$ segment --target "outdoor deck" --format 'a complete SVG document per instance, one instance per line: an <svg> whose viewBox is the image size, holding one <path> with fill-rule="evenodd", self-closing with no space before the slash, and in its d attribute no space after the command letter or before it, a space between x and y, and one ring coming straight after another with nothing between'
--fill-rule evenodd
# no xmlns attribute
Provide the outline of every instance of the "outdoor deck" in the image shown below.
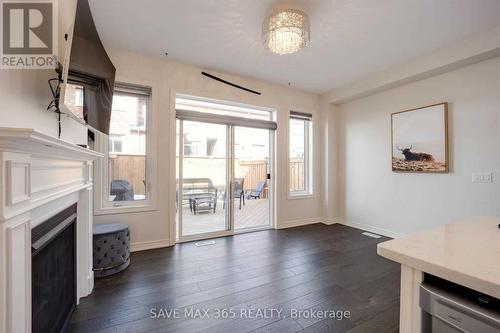
<svg viewBox="0 0 500 333"><path fill-rule="evenodd" d="M202 212L195 215L192 213L187 205L183 206L183 235L189 235L225 230L225 218L226 210L223 209L223 202L219 199L217 206L216 213ZM266 226L270 224L269 217L270 213L269 208L269 199L263 199L246 200L245 204L239 211L239 199L234 201L235 212L234 221L236 230Z"/></svg>

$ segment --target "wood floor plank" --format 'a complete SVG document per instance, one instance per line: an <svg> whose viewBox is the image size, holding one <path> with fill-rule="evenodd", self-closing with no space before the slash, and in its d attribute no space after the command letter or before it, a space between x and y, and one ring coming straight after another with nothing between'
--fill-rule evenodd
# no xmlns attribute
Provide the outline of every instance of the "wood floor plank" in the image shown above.
<svg viewBox="0 0 500 333"><path fill-rule="evenodd" d="M352 328L347 331L347 333L357 333L374 332L378 332L395 333L399 331L399 303L395 303L390 307L367 320Z"/></svg>
<svg viewBox="0 0 500 333"><path fill-rule="evenodd" d="M301 330L302 328L298 325L296 321L288 317L272 323L268 325L264 326L263 326L252 331L249 332L253 333L282 333L297 332Z"/></svg>
<svg viewBox="0 0 500 333"><path fill-rule="evenodd" d="M201 287L199 283L193 287L193 285L188 285L178 289L172 288L159 288L153 292L142 294L138 296L132 297L125 293L120 294L121 299L127 301L117 306L110 307L115 301L115 297L107 297L103 299L100 297L95 297L86 302L82 302L81 307L88 311L80 311L75 314L74 321L91 318L93 314L99 316L110 308L115 312L118 310L124 310L150 303L154 301L165 300L165 292L172 298L179 296L186 296L190 294L200 293L201 291L213 289L224 286L226 288L236 283L241 285L245 280L258 278L262 280L266 278L265 282L270 284L277 280L278 276L282 278L293 276L297 274L287 268L287 264L279 266L274 265L258 268L248 272L243 272L227 276L224 278L218 278L204 281ZM332 252L323 253L317 258L311 258L306 261L321 260L328 258L333 262ZM298 267L291 264L301 264L297 262L290 261L291 268ZM300 279L310 280L308 275ZM166 281L164 285L169 285ZM194 297L199 297L199 294Z"/></svg>
<svg viewBox="0 0 500 333"><path fill-rule="evenodd" d="M399 277L399 266L376 255L376 244L389 238L375 239L361 235L362 230L339 225L317 224L282 230L271 230L216 239L216 244L209 247L197 247L192 243L180 244L174 247L133 253L130 268L124 272L107 278L96 280L94 292L89 297L82 299L74 314L69 328L69 332L138 332L294 332L299 331L370 332L370 328L377 328L376 332L397 330L398 325ZM353 310L352 319L337 320L317 318L291 318L292 311L299 309L319 311L346 308ZM161 309L176 309L184 314L197 309L207 310L208 318L196 319L183 315L178 318L151 318L152 312ZM280 309L282 314L265 317L246 317L248 313L265 309ZM216 318L217 309L230 309L237 315L233 318Z"/></svg>

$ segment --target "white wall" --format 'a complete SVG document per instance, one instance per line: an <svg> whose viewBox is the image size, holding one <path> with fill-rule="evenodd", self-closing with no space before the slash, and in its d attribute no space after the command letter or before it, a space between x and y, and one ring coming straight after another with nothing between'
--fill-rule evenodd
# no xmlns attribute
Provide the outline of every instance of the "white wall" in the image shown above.
<svg viewBox="0 0 500 333"><path fill-rule="evenodd" d="M28 69L24 70L0 69L0 127L10 127L33 128L50 135L57 137L58 133L57 117L55 113L45 110L52 99L52 95L47 80L56 76L55 70L32 70ZM70 25L73 21L76 8L76 0L59 1L59 57L62 59L64 47L64 33L68 31ZM87 132L85 128L67 117L62 116L62 130L61 139L80 144L86 144Z"/></svg>
<svg viewBox="0 0 500 333"><path fill-rule="evenodd" d="M170 227L174 223L175 209L172 193L172 184L175 184L175 165L172 160L172 144L175 139L173 123L174 107L173 95L180 93L273 108L277 109L277 120L278 124L276 150L277 177L276 181L277 213L276 211L278 228L307 223L323 221L322 182L321 172L322 138L320 128L320 101L318 95L301 92L287 87L266 83L233 75L211 72L222 76L228 80L263 93L259 96L223 84L201 75L202 69L192 66L155 58L151 58L116 50L109 50L109 54L117 70L116 81L147 85L153 87L153 107L154 117L157 121L154 125L158 133L156 151L158 155L158 174L156 187L158 191L158 204L156 210L148 212L96 216L96 223L118 222L130 224L132 243L142 246L166 244L171 236ZM287 199L287 130L289 109L313 113L314 129L315 187L315 197L307 199Z"/></svg>
<svg viewBox="0 0 500 333"><path fill-rule="evenodd" d="M338 181L340 195L337 201L329 204L338 206L337 211L331 212L336 218L390 235L406 234L469 216L484 215L500 215L500 58L495 58L443 74L339 105L334 108L331 122L337 129L339 149L337 158L329 162L328 168L333 170L334 179L329 183ZM449 134L451 169L449 174L403 174L391 172L391 160L390 113L440 102L449 102ZM472 172L493 172L494 182L487 184L472 184L471 177Z"/></svg>

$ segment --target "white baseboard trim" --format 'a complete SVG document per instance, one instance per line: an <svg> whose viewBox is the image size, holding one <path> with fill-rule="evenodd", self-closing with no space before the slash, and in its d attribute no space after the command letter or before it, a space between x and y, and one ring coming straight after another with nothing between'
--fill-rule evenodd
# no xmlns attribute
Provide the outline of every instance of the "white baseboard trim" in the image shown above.
<svg viewBox="0 0 500 333"><path fill-rule="evenodd" d="M308 218L284 221L278 224L277 229L283 229L302 226L319 223L322 223L326 225L341 224L366 231L367 231L384 236L394 238L399 238L405 236L405 234L390 231L385 229L372 226L367 224L359 223L341 217L337 217L328 219L319 217L315 218ZM146 250L167 247L172 246L167 238L163 240L160 240L131 243L131 252L141 251Z"/></svg>
<svg viewBox="0 0 500 333"><path fill-rule="evenodd" d="M141 242L131 243L131 252L135 252L140 251L154 249L159 248L168 247L171 245L168 239L163 239L165 240L158 240Z"/></svg>
<svg viewBox="0 0 500 333"><path fill-rule="evenodd" d="M91 294L94 288L94 272L92 269L88 274L86 278L86 284L84 285L84 289L83 291L81 286L78 287L78 290L76 300L76 305L79 305L82 298L86 297ZM79 281L76 283L80 283Z"/></svg>
<svg viewBox="0 0 500 333"><path fill-rule="evenodd" d="M330 219L325 222L325 224L333 224L337 223L341 224L373 233L392 238L399 238L407 235L406 234L391 231L389 230L377 227L362 223L360 223L350 220L348 220L342 217L335 217L337 218Z"/></svg>
<svg viewBox="0 0 500 333"><path fill-rule="evenodd" d="M345 224L343 223L345 219L338 217L334 217L336 218L324 219L323 223L327 225L331 225L339 223L340 224Z"/></svg>
<svg viewBox="0 0 500 333"><path fill-rule="evenodd" d="M324 223L324 218L317 217L319 218L308 218L292 220L284 221L278 223L277 229L284 229L288 228L301 226L319 223Z"/></svg>

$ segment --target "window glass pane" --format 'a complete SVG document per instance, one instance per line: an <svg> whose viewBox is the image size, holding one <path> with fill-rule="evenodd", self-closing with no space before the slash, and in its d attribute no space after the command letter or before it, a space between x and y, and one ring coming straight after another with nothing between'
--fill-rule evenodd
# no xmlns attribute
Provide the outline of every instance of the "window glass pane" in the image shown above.
<svg viewBox="0 0 500 333"><path fill-rule="evenodd" d="M270 131L267 129L261 129L241 127L234 127L234 175L235 177L233 185L234 196L233 205L235 230L241 230L269 226L270 222L270 204L269 189L272 184L267 178L268 173L271 173L270 160Z"/></svg>
<svg viewBox="0 0 500 333"><path fill-rule="evenodd" d="M193 235L221 231L229 229L226 204L228 197L227 175L228 171L227 154L227 125L222 125L188 121L183 121L184 152L190 154L184 154L182 161L182 197L178 197L176 202L182 223L180 236Z"/></svg>
<svg viewBox="0 0 500 333"><path fill-rule="evenodd" d="M120 152L121 154L122 150L122 141L120 140L116 140L114 143L114 152Z"/></svg>
<svg viewBox="0 0 500 333"><path fill-rule="evenodd" d="M68 83L66 86L65 98L64 103L70 110L74 115L81 119L84 119L83 112L84 90L83 86L75 84Z"/></svg>
<svg viewBox="0 0 500 333"><path fill-rule="evenodd" d="M308 121L294 119L290 119L290 134L289 139L290 141L289 152L289 192L305 191L305 161L306 135L305 131Z"/></svg>
<svg viewBox="0 0 500 333"><path fill-rule="evenodd" d="M146 146L147 136L146 121L149 96L128 94L114 93L110 127L109 162L109 201L133 201L146 199L147 192L146 189Z"/></svg>
<svg viewBox="0 0 500 333"><path fill-rule="evenodd" d="M178 166L180 150L179 148L180 144L180 122L177 118L176 121L176 150L175 148L176 154L176 166ZM176 179L179 179L179 171L177 167L176 168Z"/></svg>

